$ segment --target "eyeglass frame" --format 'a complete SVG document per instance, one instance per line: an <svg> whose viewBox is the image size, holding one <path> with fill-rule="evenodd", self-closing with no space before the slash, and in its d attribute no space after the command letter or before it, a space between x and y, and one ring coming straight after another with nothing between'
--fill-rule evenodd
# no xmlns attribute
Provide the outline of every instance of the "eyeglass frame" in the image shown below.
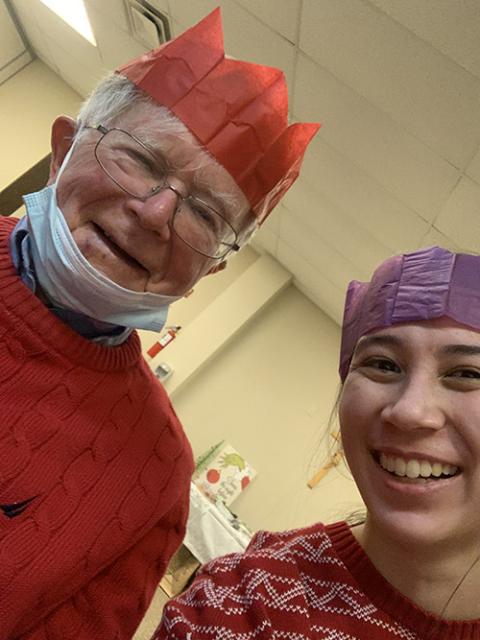
<svg viewBox="0 0 480 640"><path fill-rule="evenodd" d="M99 165L106 175L123 191L129 195L143 202L164 190L171 190L177 197L182 202L192 198L218 215L233 231L235 238L233 244L226 243L220 241L220 244L224 244L228 247L221 256L214 257L197 249L187 242L176 230L173 221L180 207L176 207L169 225L179 239L191 249L197 253L213 260L224 260L230 252L238 252L241 248L238 242L238 232L226 218L212 206L201 199L191 195L184 196L174 187L170 184L166 177L164 184L152 188L150 193L143 197L132 193L117 181L106 169L98 157L97 150L103 139L110 131L119 131L125 134L131 138L137 143L151 156L153 155L147 146L133 134L125 130L118 127L108 128L101 124L92 126L88 125L82 125L80 129L92 129L97 131L102 134L100 138L95 144L94 155Z"/></svg>

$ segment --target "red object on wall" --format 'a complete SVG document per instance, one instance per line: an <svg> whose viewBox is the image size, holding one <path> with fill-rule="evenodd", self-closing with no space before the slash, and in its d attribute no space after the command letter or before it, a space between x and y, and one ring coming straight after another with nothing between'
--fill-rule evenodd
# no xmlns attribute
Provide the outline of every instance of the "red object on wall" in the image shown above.
<svg viewBox="0 0 480 640"><path fill-rule="evenodd" d="M153 358L172 341L180 330L182 326L171 326L164 335L147 350L147 353L150 358Z"/></svg>

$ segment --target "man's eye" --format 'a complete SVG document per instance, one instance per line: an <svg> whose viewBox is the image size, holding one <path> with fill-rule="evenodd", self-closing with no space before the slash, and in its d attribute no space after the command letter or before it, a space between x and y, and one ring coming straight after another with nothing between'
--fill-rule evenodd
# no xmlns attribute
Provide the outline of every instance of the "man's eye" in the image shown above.
<svg viewBox="0 0 480 640"><path fill-rule="evenodd" d="M153 159L145 155L136 152L132 152L131 155L134 161L139 165L145 170L153 174L155 173L159 173L159 169L154 162Z"/></svg>
<svg viewBox="0 0 480 640"><path fill-rule="evenodd" d="M127 172L140 175L157 176L155 177L163 178L164 174L152 158L145 154L143 154L136 149L128 147L123 147L116 150L113 160L121 169Z"/></svg>
<svg viewBox="0 0 480 640"><path fill-rule="evenodd" d="M206 224L210 228L215 231L217 226L216 218L218 217L207 207L195 202L190 201L190 207L194 214L196 218Z"/></svg>

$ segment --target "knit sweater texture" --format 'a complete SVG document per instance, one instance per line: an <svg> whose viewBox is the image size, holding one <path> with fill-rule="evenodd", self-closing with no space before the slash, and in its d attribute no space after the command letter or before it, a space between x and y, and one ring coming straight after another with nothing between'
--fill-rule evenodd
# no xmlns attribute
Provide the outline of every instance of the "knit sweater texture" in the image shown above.
<svg viewBox="0 0 480 640"><path fill-rule="evenodd" d="M166 394L142 357L139 337L135 332L121 345L108 348L81 337L50 312L18 278L9 256L8 237L16 221L2 218L0 225L0 640L125 640L133 636L170 558L183 539L188 509L190 477L193 469L192 451Z"/></svg>
<svg viewBox="0 0 480 640"><path fill-rule="evenodd" d="M166 605L163 618L153 640L418 640L480 640L480 621L448 621L425 612L393 588L374 567L346 524L342 522L332 525L317 524L308 528L282 533L258 533L244 554L233 554L213 561L204 566L188 591Z"/></svg>

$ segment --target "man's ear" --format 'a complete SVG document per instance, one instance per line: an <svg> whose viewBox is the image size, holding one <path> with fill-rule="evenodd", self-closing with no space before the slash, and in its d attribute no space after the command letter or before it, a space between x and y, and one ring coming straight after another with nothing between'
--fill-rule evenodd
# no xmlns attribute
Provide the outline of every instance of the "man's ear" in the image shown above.
<svg viewBox="0 0 480 640"><path fill-rule="evenodd" d="M72 143L76 129L76 123L72 118L65 116L58 116L53 123L51 133L51 157L49 178L48 185L53 182L62 163Z"/></svg>
<svg viewBox="0 0 480 640"><path fill-rule="evenodd" d="M222 261L213 266L207 271L205 275L207 275L217 273L224 270L227 266L227 261Z"/></svg>

